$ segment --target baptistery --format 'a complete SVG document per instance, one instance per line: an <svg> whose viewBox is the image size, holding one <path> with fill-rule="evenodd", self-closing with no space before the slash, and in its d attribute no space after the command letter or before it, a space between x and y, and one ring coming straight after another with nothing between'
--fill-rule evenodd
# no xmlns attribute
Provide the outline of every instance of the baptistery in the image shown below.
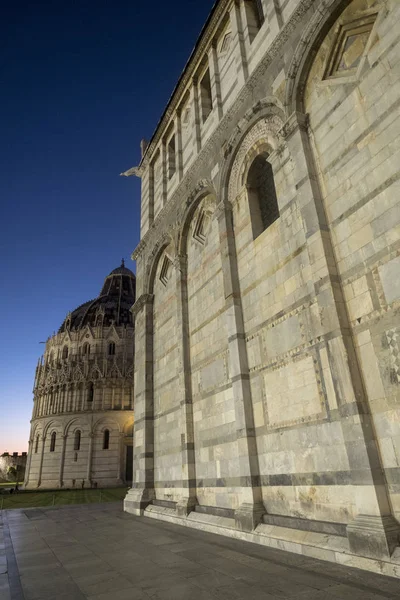
<svg viewBox="0 0 400 600"><path fill-rule="evenodd" d="M130 310L135 300L135 275L123 263L113 271L106 277L98 297L83 304L67 315L59 330L47 340L44 353L37 366L34 387L34 396L25 484L26 488L46 488L103 487L124 485L132 480L133 412L133 371L134 329Z"/></svg>

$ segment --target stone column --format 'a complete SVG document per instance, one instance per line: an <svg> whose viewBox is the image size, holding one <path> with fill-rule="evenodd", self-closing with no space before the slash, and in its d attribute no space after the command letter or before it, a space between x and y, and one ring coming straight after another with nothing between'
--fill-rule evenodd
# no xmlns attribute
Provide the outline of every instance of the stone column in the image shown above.
<svg viewBox="0 0 400 600"><path fill-rule="evenodd" d="M239 89L243 86L248 77L248 68L246 50L244 40L242 20L239 7L237 2L235 2L230 12L230 18L232 29L232 45L235 56L236 70L238 78L238 85Z"/></svg>
<svg viewBox="0 0 400 600"><path fill-rule="evenodd" d="M373 558L389 558L398 542L399 525L393 518L371 414L360 373L345 302L337 271L336 262L329 228L327 224L323 201L309 139L306 116L295 112L288 120L282 130L295 167L295 183L297 190L297 200L301 213L307 241L315 295L320 308L330 325L330 331L326 332L326 347L333 379L354 492L354 499L358 513L355 518L346 528L351 552Z"/></svg>
<svg viewBox="0 0 400 600"><path fill-rule="evenodd" d="M59 476L59 485L61 489L63 486L63 481L64 465L65 461L66 445L68 436L67 434L62 436L63 441L62 446Z"/></svg>
<svg viewBox="0 0 400 600"><path fill-rule="evenodd" d="M211 89L213 108L217 110L218 120L221 120L223 116L223 112L221 96L221 91L219 70L217 53L215 43L213 43L208 53Z"/></svg>
<svg viewBox="0 0 400 600"><path fill-rule="evenodd" d="M43 435L42 438L42 443L40 460L39 467L38 476L37 487L40 487L41 483L41 479L43 466L44 454L46 438L46 435Z"/></svg>
<svg viewBox="0 0 400 600"><path fill-rule="evenodd" d="M142 515L145 509L155 497L154 482L154 409L153 386L153 306L154 296L150 294L142 294L131 309L135 322L135 412L133 458L133 476L132 487L125 498L124 505L124 510L133 514Z"/></svg>
<svg viewBox="0 0 400 600"><path fill-rule="evenodd" d="M195 462L194 439L193 411L190 367L189 348L187 281L187 255L178 255L175 260L176 278L177 316L176 324L179 356L179 372L180 414L181 452L182 460L182 482L183 494L175 507L179 516L187 516L194 508L197 503L196 490L196 475Z"/></svg>
<svg viewBox="0 0 400 600"><path fill-rule="evenodd" d="M245 336L236 259L236 252L233 228L232 209L230 204L221 203L217 208L224 287L226 319L229 349L231 381L235 406L236 436L237 438L241 504L235 512L236 528L245 531L252 531L261 520L265 510L262 500L258 456L256 441Z"/></svg>

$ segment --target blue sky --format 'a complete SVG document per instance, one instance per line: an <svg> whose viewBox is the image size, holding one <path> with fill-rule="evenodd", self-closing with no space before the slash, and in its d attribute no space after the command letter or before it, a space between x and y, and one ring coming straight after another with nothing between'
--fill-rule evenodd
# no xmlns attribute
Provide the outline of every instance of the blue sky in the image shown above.
<svg viewBox="0 0 400 600"><path fill-rule="evenodd" d="M150 138L213 4L213 0L194 2L156 0L150 3L90 1L82 2L20 2L3 5L0 26L0 75L1 79L0 114L0 246L2 261L0 328L2 338L0 368L0 453L27 450L32 403L32 387L36 363L43 350L41 343L58 328L68 311L99 293L104 277L125 257L127 266L134 267L129 258L139 239L140 183L136 178L120 178L119 173L140 162L140 138Z"/></svg>

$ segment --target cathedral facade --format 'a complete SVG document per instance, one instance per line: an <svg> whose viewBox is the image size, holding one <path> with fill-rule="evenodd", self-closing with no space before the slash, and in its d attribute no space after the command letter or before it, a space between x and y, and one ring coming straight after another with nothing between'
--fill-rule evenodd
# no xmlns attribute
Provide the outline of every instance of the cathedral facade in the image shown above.
<svg viewBox="0 0 400 600"><path fill-rule="evenodd" d="M400 237L399 174L400 156L400 52L399 37L400 3L396 0L219 0L215 5L148 146L144 145L141 163L124 174L142 177L141 240L133 255L137 265L137 300L132 310L135 321L135 408L133 485L125 500L125 510L317 557L399 576L400 464Z"/></svg>
<svg viewBox="0 0 400 600"><path fill-rule="evenodd" d="M109 487L122 485L132 480L133 428L133 371L134 331L130 309L135 301L135 275L122 264L107 276L99 296L95 299L85 303L68 315L57 333L47 340L44 354L37 367L34 388L34 399L25 482L26 489L100 487Z"/></svg>

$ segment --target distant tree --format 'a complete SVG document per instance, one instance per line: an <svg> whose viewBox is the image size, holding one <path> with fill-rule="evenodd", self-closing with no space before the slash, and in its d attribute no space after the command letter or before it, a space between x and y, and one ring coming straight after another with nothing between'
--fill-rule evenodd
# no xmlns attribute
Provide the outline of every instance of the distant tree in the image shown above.
<svg viewBox="0 0 400 600"><path fill-rule="evenodd" d="M11 466L9 466L7 470L7 475L10 480L12 480L16 481L17 477L17 468L13 465Z"/></svg>

